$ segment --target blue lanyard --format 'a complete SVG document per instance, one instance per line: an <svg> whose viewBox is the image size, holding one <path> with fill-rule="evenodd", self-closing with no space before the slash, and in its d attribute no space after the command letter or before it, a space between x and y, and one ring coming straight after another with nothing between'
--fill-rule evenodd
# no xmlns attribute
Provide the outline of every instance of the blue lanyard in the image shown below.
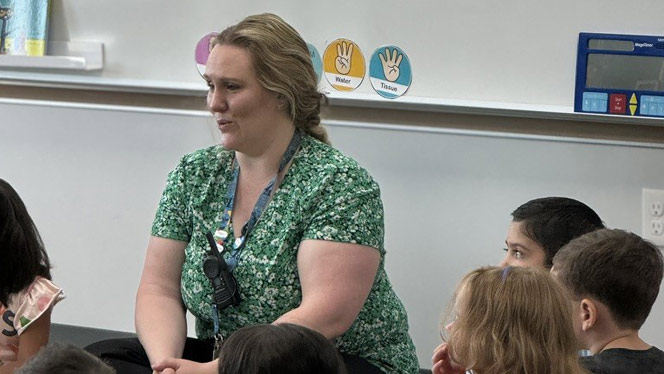
<svg viewBox="0 0 664 374"><path fill-rule="evenodd" d="M290 142L280 162L278 170L261 193L252 211L249 219L241 229L241 236L236 239L232 245L232 249L228 263L231 273L239 262L241 253L244 248L247 238L262 214L268 203L276 182L279 175L290 161L299 147L301 142L301 136L300 131L296 129ZM238 163L234 161L234 165L233 178L228 188L226 200L227 200L219 227L214 234L218 249L222 253L228 247L229 235L229 231L228 227L232 214L240 171Z"/></svg>

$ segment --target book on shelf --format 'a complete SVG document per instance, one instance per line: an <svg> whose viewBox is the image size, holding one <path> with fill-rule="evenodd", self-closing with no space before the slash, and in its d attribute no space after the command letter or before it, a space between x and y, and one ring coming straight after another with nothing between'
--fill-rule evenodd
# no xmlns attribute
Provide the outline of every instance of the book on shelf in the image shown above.
<svg viewBox="0 0 664 374"><path fill-rule="evenodd" d="M45 55L48 32L48 27L50 8L50 0L0 0L0 54L16 55L39 56Z"/></svg>

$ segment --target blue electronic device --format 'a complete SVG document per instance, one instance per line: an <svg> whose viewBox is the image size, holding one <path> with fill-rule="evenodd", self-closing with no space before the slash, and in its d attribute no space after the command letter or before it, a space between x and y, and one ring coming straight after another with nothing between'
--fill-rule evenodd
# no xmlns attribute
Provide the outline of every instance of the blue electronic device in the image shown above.
<svg viewBox="0 0 664 374"><path fill-rule="evenodd" d="M579 33L574 108L575 112L597 113L617 115L664 117L664 37L591 33Z"/></svg>

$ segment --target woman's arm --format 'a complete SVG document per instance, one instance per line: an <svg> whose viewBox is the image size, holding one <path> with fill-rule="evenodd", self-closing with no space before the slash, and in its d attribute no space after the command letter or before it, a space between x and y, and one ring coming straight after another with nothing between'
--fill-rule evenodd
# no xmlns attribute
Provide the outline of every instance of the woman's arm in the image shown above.
<svg viewBox="0 0 664 374"><path fill-rule="evenodd" d="M304 240L300 245L297 260L299 276L303 294L300 306L284 314L275 321L275 323L292 323L302 325L316 330L331 339L335 338L341 335L352 325L362 308L372 287L380 261L380 255L377 249L363 245L320 240Z"/></svg>
<svg viewBox="0 0 664 374"><path fill-rule="evenodd" d="M180 288L181 270L185 257L184 252L187 242L162 238L152 236L149 242L143 271L136 298L135 323L138 336L152 364L168 358L181 358L187 334L185 308L182 302Z"/></svg>

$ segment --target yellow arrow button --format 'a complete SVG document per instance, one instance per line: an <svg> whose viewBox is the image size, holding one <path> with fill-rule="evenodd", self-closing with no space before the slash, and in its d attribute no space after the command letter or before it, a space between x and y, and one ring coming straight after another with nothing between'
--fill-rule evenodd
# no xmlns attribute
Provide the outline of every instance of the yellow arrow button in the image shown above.
<svg viewBox="0 0 664 374"><path fill-rule="evenodd" d="M636 104L638 103L637 100L635 93L633 93L630 99L630 104Z"/></svg>
<svg viewBox="0 0 664 374"><path fill-rule="evenodd" d="M631 115L634 116L637 108L637 105L631 104L630 106L629 104ZM631 100L630 101L631 103Z"/></svg>

